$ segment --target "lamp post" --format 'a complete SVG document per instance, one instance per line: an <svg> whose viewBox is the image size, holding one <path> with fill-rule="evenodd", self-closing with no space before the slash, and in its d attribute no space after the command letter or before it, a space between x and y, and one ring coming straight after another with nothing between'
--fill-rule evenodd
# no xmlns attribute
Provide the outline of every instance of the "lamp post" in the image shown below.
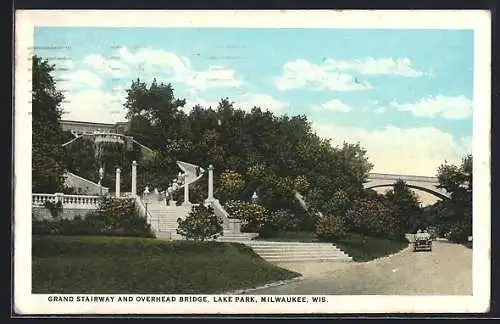
<svg viewBox="0 0 500 324"><path fill-rule="evenodd" d="M100 167L99 170L99 195L101 198L102 194L102 180L104 175L104 171L102 167Z"/></svg>
<svg viewBox="0 0 500 324"><path fill-rule="evenodd" d="M185 175L183 173L179 172L177 178L177 180L178 184L182 185L183 183L183 179L184 181Z"/></svg>
<svg viewBox="0 0 500 324"><path fill-rule="evenodd" d="M259 203L258 202L258 197L256 193L257 192L254 192L251 198L252 199L252 203L255 204Z"/></svg>
<svg viewBox="0 0 500 324"><path fill-rule="evenodd" d="M143 200L145 205L146 213L146 219L148 216L148 205L150 192L148 186L146 186L143 193Z"/></svg>
<svg viewBox="0 0 500 324"><path fill-rule="evenodd" d="M169 198L168 203L168 205L170 205L170 201L173 201L173 191L174 191L172 187L173 186L169 186L167 189L167 194Z"/></svg>

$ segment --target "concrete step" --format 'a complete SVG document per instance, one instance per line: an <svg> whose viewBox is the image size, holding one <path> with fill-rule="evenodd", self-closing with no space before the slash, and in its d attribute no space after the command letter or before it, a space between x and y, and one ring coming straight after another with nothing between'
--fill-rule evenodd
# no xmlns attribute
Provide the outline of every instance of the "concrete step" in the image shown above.
<svg viewBox="0 0 500 324"><path fill-rule="evenodd" d="M321 252L309 251L265 251L253 250L257 253L262 256L271 256L269 257L278 256L331 256L341 256L345 255L343 252L339 251L325 251Z"/></svg>
<svg viewBox="0 0 500 324"><path fill-rule="evenodd" d="M351 262L353 258L347 257L339 257L333 256L335 257L311 256L305 257L261 257L266 261L275 263L298 262L315 261L315 262L319 261L326 262Z"/></svg>
<svg viewBox="0 0 500 324"><path fill-rule="evenodd" d="M253 248L252 248L255 252L260 254L261 255L345 255L343 251L339 250L322 251L312 250L261 250Z"/></svg>

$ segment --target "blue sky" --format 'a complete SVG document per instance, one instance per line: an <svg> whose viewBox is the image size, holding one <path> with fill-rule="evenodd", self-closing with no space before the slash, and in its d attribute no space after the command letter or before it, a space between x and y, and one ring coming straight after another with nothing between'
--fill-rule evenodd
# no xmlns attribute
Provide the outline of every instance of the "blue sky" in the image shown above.
<svg viewBox="0 0 500 324"><path fill-rule="evenodd" d="M50 60L66 70L56 72L64 81L58 85L66 90L65 119L111 122L123 120L124 111L121 105L130 81L138 77L149 83L153 77L173 84L176 95L187 100L186 111L195 104L215 105L220 98L228 97L244 110L258 104L278 114L307 114L319 135L332 138L334 144L359 141L367 150L377 172L434 175L437 166L445 160L454 161L471 150L472 125L473 57L473 32L468 30L291 29L127 28L59 28L35 28L35 47L68 46L58 50L36 49L41 57L66 57L70 60Z"/></svg>

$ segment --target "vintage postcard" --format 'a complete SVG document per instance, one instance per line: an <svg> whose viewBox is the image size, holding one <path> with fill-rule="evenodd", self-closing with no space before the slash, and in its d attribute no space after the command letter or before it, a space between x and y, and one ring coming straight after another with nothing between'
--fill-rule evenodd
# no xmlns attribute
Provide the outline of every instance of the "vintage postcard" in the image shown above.
<svg viewBox="0 0 500 324"><path fill-rule="evenodd" d="M490 300L490 16L489 11L17 11L15 15L15 123L14 308L18 314L214 314L435 313L487 312Z"/></svg>

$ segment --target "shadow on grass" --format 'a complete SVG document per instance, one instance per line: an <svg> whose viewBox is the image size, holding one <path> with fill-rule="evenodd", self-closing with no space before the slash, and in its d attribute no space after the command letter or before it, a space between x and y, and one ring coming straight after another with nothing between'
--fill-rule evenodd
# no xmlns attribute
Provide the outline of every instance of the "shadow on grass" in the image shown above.
<svg viewBox="0 0 500 324"><path fill-rule="evenodd" d="M99 294L138 293L177 294L221 293L246 288L251 288L275 281L290 279L300 274L280 268L265 261L257 255L248 247L242 244L211 242L163 241L152 239L109 237L32 236L32 293L66 293Z"/></svg>

